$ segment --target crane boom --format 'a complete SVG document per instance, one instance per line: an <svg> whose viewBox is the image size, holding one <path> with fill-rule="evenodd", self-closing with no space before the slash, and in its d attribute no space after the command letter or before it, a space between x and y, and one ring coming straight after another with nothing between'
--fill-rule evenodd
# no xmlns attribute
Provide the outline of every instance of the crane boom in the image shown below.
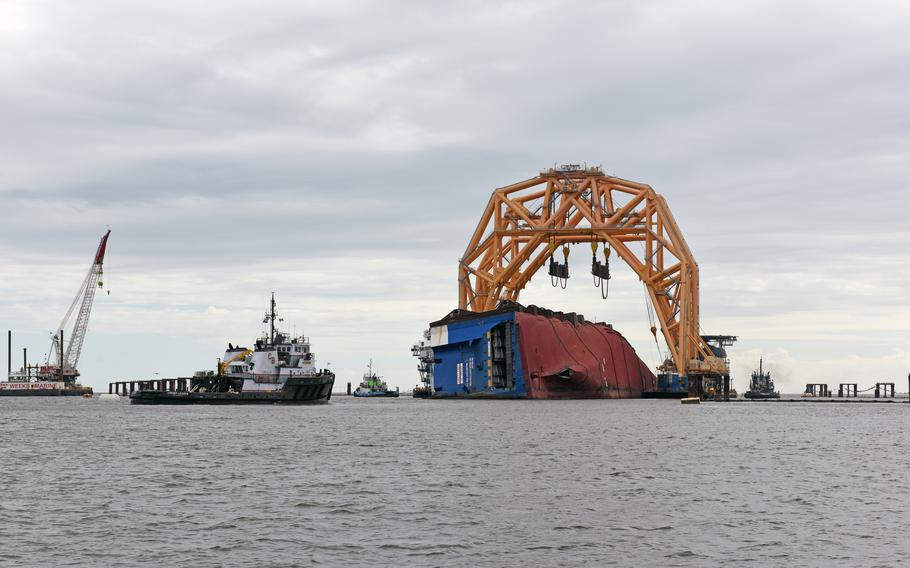
<svg viewBox="0 0 910 568"><path fill-rule="evenodd" d="M62 370L64 375L75 374L86 334L96 289L103 286L101 279L103 275L103 263L110 231L108 229L101 239L89 270L78 291L71 305L57 329L47 363L60 360L60 331L64 330L74 313L76 314L75 322L64 353Z"/></svg>
<svg viewBox="0 0 910 568"><path fill-rule="evenodd" d="M459 308L473 311L488 311L507 301L514 302L535 273L550 259L550 277L568 278L568 244L591 242L594 253L591 270L596 279L609 279L609 258L612 251L634 270L644 284L670 354L662 370L679 372L680 377L729 376L729 364L722 349L717 351L699 332L699 271L698 266L664 198L648 185L606 175L600 169L571 165L542 171L539 176L494 191L459 264ZM553 261L557 247L563 247L565 264ZM604 262L597 260L597 246L603 244Z"/></svg>
<svg viewBox="0 0 910 568"><path fill-rule="evenodd" d="M243 360L254 352L250 349L246 349L243 351L239 352L233 356L219 363L218 370L219 375L225 373L229 367L232 362Z"/></svg>

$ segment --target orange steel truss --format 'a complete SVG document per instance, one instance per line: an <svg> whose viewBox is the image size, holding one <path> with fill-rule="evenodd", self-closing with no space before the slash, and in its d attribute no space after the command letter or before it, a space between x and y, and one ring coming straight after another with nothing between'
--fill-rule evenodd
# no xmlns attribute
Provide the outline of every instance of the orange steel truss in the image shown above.
<svg viewBox="0 0 910 568"><path fill-rule="evenodd" d="M672 359L663 369L676 371L682 376L729 375L729 366L725 359L717 357L699 333L699 275L698 266L664 198L647 185L605 175L601 169L572 165L543 171L536 177L495 190L459 263L459 308L474 311L488 311L505 301L517 301L520 292L540 268L561 248L567 262L569 244L590 243L595 252L601 242L608 259L611 250L635 271L646 288Z"/></svg>

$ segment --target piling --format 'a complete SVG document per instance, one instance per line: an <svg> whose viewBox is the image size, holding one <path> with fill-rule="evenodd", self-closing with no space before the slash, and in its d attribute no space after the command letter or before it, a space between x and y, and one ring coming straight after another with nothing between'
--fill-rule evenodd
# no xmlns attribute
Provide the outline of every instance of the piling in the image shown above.
<svg viewBox="0 0 910 568"><path fill-rule="evenodd" d="M689 398L701 398L704 393L703 378L700 376L691 377L691 376L687 378L688 385L689 391L688 389Z"/></svg>
<svg viewBox="0 0 910 568"><path fill-rule="evenodd" d="M882 383L876 383L874 390L874 397L877 398L883 397L886 398L895 398L895 383Z"/></svg>
<svg viewBox="0 0 910 568"><path fill-rule="evenodd" d="M846 396L847 397L854 397L854 398L858 396L858 383L840 383L838 389L838 397L842 398Z"/></svg>
<svg viewBox="0 0 910 568"><path fill-rule="evenodd" d="M351 382L348 382L347 385L347 394L349 397L352 393L352 386ZM908 375L908 380L910 380L910 375Z"/></svg>
<svg viewBox="0 0 910 568"><path fill-rule="evenodd" d="M27 348L23 348L23 370L26 372L26 378L28 374L27 363Z"/></svg>
<svg viewBox="0 0 910 568"><path fill-rule="evenodd" d="M12 331L8 329L8 378L11 374L11 370L12 350ZM910 379L910 375L908 375L908 379Z"/></svg>
<svg viewBox="0 0 910 568"><path fill-rule="evenodd" d="M805 393L810 394L816 397L830 397L830 393L827 384L823 383L807 383Z"/></svg>

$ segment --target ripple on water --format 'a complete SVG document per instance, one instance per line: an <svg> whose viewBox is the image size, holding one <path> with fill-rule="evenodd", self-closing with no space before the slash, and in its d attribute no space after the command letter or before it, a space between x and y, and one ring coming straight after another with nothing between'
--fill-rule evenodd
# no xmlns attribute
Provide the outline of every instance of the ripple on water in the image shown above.
<svg viewBox="0 0 910 568"><path fill-rule="evenodd" d="M327 406L298 408L137 408L72 400L4 400L0 423L3 483L0 487L0 566L201 566L300 565L525 566L897 565L910 555L910 546L902 533L910 520L910 500L900 486L906 474L907 408L900 405L707 405L685 408L667 401L459 401L455 403L402 399L386 404L340 399ZM380 443L364 439L362 423L389 439ZM46 428L49 423L67 424L67 428Z"/></svg>

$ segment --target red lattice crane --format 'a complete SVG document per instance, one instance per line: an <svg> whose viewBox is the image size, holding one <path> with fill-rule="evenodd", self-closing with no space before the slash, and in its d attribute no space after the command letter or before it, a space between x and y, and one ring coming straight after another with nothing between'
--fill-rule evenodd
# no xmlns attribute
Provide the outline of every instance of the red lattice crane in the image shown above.
<svg viewBox="0 0 910 568"><path fill-rule="evenodd" d="M72 380L79 375L77 367L86 334L96 289L103 287L103 263L110 231L108 229L101 239L88 272L81 285L70 307L57 329L52 342L52 349L48 356L47 367L41 371L60 376L66 380ZM75 320L64 352L63 347L63 331L75 314Z"/></svg>

